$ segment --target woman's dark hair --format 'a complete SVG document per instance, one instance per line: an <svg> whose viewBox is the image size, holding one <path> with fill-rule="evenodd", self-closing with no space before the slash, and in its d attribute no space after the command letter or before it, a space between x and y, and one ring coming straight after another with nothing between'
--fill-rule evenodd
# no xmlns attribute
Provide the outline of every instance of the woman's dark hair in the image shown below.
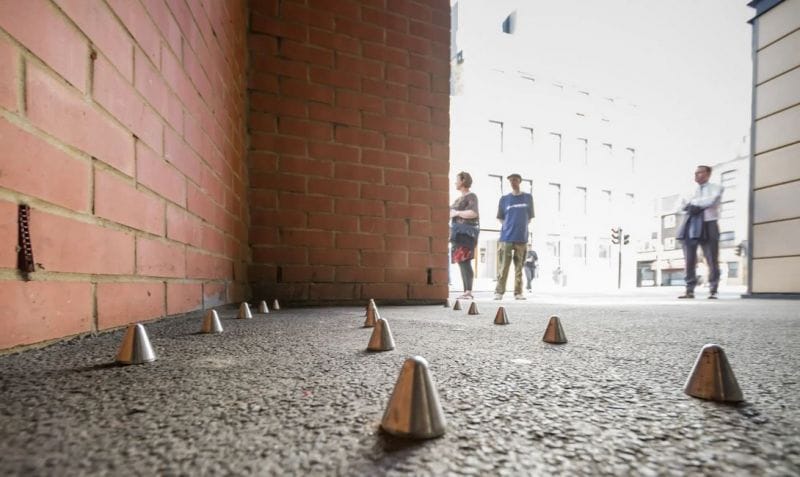
<svg viewBox="0 0 800 477"><path fill-rule="evenodd" d="M466 172L462 171L457 174L457 176L462 183L466 188L470 188L472 184L472 178L470 174Z"/></svg>

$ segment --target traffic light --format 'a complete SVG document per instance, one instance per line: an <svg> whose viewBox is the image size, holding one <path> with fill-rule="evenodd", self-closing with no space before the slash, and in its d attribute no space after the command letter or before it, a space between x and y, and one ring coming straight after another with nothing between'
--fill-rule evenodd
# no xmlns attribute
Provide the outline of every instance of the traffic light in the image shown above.
<svg viewBox="0 0 800 477"><path fill-rule="evenodd" d="M743 252L743 248L744 248L742 243L741 243L737 245L735 249L735 255L737 256L741 256Z"/></svg>
<svg viewBox="0 0 800 477"><path fill-rule="evenodd" d="M620 242L620 238L621 228L612 228L611 231L611 240L613 244L619 244Z"/></svg>
<svg viewBox="0 0 800 477"><path fill-rule="evenodd" d="M628 243L629 245L629 239L630 235L629 234L625 234L623 237L623 244L627 245Z"/></svg>

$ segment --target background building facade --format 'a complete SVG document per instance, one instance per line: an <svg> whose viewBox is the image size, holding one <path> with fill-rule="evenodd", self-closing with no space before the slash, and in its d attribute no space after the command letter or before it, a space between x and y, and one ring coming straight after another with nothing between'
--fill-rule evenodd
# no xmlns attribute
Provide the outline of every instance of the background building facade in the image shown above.
<svg viewBox="0 0 800 477"><path fill-rule="evenodd" d="M636 181L636 172L646 167L637 139L637 106L611 92L593 90L592 85L575 84L560 74L559 65L538 63L529 53L531 46L525 35L526 29L535 28L536 7L529 2L485 2L463 0L452 3L451 106L451 177L461 169L470 172L474 179L473 191L479 198L482 231L476 261L477 288L490 289L496 275L497 203L500 196L510 190L505 176L515 171L523 176L522 190L533 193L536 217L532 222L530 240L540 259L538 286L617 287L618 247L611 244L611 228L621 226L625 234L634 235L637 200L644 185ZM623 247L623 286L633 286L635 265L629 247ZM454 268L450 276L458 276Z"/></svg>

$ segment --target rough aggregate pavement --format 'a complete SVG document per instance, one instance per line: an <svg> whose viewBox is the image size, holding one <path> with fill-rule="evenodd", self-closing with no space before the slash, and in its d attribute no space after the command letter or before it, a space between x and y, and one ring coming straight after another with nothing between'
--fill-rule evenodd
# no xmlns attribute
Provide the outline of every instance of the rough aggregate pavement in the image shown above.
<svg viewBox="0 0 800 477"><path fill-rule="evenodd" d="M201 313L145 324L159 360L146 365L118 366L113 361L124 330L62 342L45 348L0 357L0 475L443 475L542 475L546 474L639 475L800 475L800 302L775 300L725 300L690 303L504 303L511 325L498 327L492 323L499 303L479 300L479 316L438 306L380 307L381 316L390 322L397 348L388 352L365 352L372 329L362 328L364 307L282 309L247 320L236 320L236 307L219 308L224 334L199 335ZM428 360L448 424L444 437L426 441L403 441L380 433L379 422L405 357L419 354ZM715 342L724 348L746 401L736 406L687 397L682 388L703 345ZM569 343L551 346L541 340L549 315L560 315Z"/></svg>

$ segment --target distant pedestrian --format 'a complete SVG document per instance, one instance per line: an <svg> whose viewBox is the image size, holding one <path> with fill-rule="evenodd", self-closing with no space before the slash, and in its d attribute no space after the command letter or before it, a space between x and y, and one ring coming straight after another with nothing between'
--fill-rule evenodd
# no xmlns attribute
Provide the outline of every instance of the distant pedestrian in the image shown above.
<svg viewBox="0 0 800 477"><path fill-rule="evenodd" d="M525 264L524 263L525 268L526 282L527 280L526 288L529 292L532 290L531 285L532 280L536 277L536 270L538 266L538 256L536 252L532 249L532 244L528 243Z"/></svg>
<svg viewBox="0 0 800 477"><path fill-rule="evenodd" d="M702 249L708 269L709 299L717 299L720 272L718 260L719 250L719 229L717 221L719 217L721 198L724 188L720 185L708 182L713 168L701 164L696 170L694 176L698 186L691 198L683 201L681 209L687 213L675 237L683 242L683 249L685 260L685 280L686 292L678 298L685 299L693 299L695 286L699 283L696 272L698 244Z"/></svg>
<svg viewBox="0 0 800 477"><path fill-rule="evenodd" d="M506 289L506 283L511 262L513 260L515 268L515 299L520 300L525 300L522 284L522 272L527 250L528 234L528 226L530 221L534 216L534 209L532 195L521 191L520 186L523 177L515 173L507 177L512 189L510 193L503 196L499 199L497 217L502 224L498 249L498 260L499 270L494 299L501 300Z"/></svg>
<svg viewBox="0 0 800 477"><path fill-rule="evenodd" d="M479 233L479 218L478 199L476 194L471 192L472 178L470 174L462 171L456 174L455 187L461 194L453 203L450 208L451 226L450 241L452 245L451 250L451 263L458 263L463 281L464 293L458 298L463 299L473 299L472 291L474 276L471 262L474 258L474 253Z"/></svg>

